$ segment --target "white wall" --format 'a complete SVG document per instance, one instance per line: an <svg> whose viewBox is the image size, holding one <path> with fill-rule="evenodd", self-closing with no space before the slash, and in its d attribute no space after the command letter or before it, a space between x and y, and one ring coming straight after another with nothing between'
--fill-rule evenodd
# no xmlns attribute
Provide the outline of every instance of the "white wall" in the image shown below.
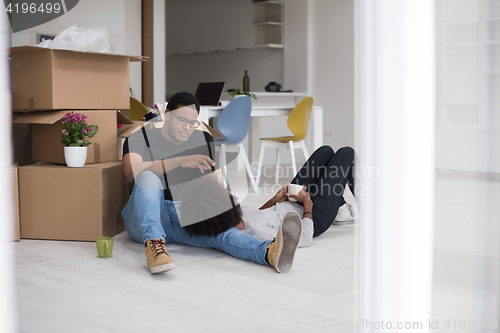
<svg viewBox="0 0 500 333"><path fill-rule="evenodd" d="M249 70L251 91L263 91L266 84L270 81L277 81L282 83L284 89L292 89L297 92L308 92L315 100L314 104L324 106L324 122L323 131L332 131L333 137L324 137L324 143L330 145L335 149L345 146L354 146L354 0L284 0L285 12L284 50L264 49L171 56L167 58L167 95L182 90L194 92L199 81L226 81L226 88L241 88L245 68ZM215 33L220 30L225 18L218 19L222 10L217 4L225 3L229 0L212 0L200 3L190 15L175 15L174 13L189 13L188 7L194 1L182 2L170 0L167 3L167 54L175 53L177 49L186 52L196 50L195 44L200 43L199 51L208 51L213 44L213 49L223 49L225 44L220 42L228 38L227 44L233 47L246 45L249 41L250 25L248 17L250 13L239 13L242 23L228 30L242 36L240 41L231 39L230 34ZM209 38L216 38L210 43L193 34L201 29L199 20L205 20L212 17L212 23L205 24ZM252 1L240 0L230 2L227 10L234 11L236 7L247 8ZM266 119L266 126L262 126L262 130L287 121L281 117L277 119ZM285 150L282 154L282 163L290 163L289 155ZM274 158L269 156L264 163L274 163ZM248 33L238 29L247 24ZM303 157L299 155L296 162L301 163ZM190 26L194 31L185 32ZM269 136L269 133L261 133L261 136ZM201 9L204 15L197 13ZM183 18L184 25L180 26Z"/></svg>
<svg viewBox="0 0 500 333"><path fill-rule="evenodd" d="M154 41L154 94L153 98L155 102L164 103L166 100L166 33L165 14L166 8L164 0L154 0L154 11L153 15L154 35L153 39Z"/></svg>
<svg viewBox="0 0 500 333"><path fill-rule="evenodd" d="M354 0L308 0L310 2L312 33L312 87L311 92L314 99L314 104L323 106L324 113L323 117L324 121L323 127L324 131L333 131L333 137L324 137L324 144L330 145L335 149L345 146L354 146Z"/></svg>
<svg viewBox="0 0 500 333"><path fill-rule="evenodd" d="M292 90L296 92L308 92L308 78L313 74L308 72L308 63L311 62L310 56L313 52L308 47L308 38L311 33L308 29L308 18L306 14L308 10L308 1L304 0L286 0L284 3L284 42L285 48L283 56L283 65L284 69L283 78L283 88Z"/></svg>
<svg viewBox="0 0 500 333"><path fill-rule="evenodd" d="M255 49L241 51L223 52L167 57L167 69L168 73L167 84L167 94L170 95L179 91L187 91L194 94L199 82L203 82L226 81L225 90L232 88L242 89L244 73L247 69L250 80L250 87L251 91L265 91L265 86L271 81L275 81L282 82L283 74L283 51L278 49Z"/></svg>
<svg viewBox="0 0 500 333"><path fill-rule="evenodd" d="M211 0L207 1L189 0L167 0L166 5L167 75L167 95L171 95L179 91L188 91L194 93L199 82L226 81L226 88L242 89L244 71L248 70L251 91L265 91L265 86L271 81L283 82L283 49L251 49L252 9L252 0ZM217 50L224 52L213 52Z"/></svg>
<svg viewBox="0 0 500 333"><path fill-rule="evenodd" d="M141 0L81 0L74 8L64 15L42 25L36 27L12 34L12 46L29 45L37 44L36 33L52 34L56 34L69 27L74 24L79 24L85 28L98 27L110 27L111 39L115 47L115 54L137 55L141 55ZM134 91L136 98L141 99L141 64L137 62L130 64L130 84Z"/></svg>
<svg viewBox="0 0 500 333"><path fill-rule="evenodd" d="M500 97L498 93L498 50L486 46L498 44L498 23L500 19L500 2L485 0L462 0L458 3L452 0L436 0L437 20L436 28L437 74L438 89L437 93L436 168L446 170L500 173L500 155L496 152L500 146ZM466 48L460 52L452 46L477 43L474 49ZM496 22L494 28L486 22Z"/></svg>

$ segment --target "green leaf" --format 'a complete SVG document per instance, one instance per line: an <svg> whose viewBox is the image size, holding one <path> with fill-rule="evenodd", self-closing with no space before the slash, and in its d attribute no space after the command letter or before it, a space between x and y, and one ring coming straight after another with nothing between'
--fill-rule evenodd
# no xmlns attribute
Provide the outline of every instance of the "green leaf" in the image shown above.
<svg viewBox="0 0 500 333"><path fill-rule="evenodd" d="M92 138L97 132L98 130L98 126L96 125L90 125L87 127L92 127L92 129L87 135L88 138Z"/></svg>

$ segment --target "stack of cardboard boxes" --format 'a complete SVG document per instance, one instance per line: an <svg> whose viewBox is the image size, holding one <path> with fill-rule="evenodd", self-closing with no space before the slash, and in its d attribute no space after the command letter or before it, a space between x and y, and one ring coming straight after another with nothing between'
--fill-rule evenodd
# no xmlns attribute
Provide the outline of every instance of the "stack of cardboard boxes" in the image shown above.
<svg viewBox="0 0 500 333"><path fill-rule="evenodd" d="M98 237L115 235L125 229L120 213L128 198L130 186L124 174L119 155L121 139L134 130L134 124L117 110L130 108L129 91L129 61L142 61L140 57L91 53L23 46L11 48L12 82L12 103L17 115L14 120L15 124L30 124L31 131L23 131L24 135L31 135L31 144L20 147L14 143L15 149L24 151L16 154L20 156L31 153L32 164L18 166L20 226L20 238L93 241ZM86 115L87 123L99 126L98 133L90 140L92 144L88 148L86 164L83 168L70 168L65 165L61 135L62 125L61 118L70 111ZM14 140L26 142L30 141L17 135Z"/></svg>

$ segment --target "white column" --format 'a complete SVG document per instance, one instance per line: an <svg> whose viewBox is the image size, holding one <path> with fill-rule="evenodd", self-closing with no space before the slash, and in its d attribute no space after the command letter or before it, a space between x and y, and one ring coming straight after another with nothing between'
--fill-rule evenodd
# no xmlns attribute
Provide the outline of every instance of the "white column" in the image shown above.
<svg viewBox="0 0 500 333"><path fill-rule="evenodd" d="M364 320L364 324L358 326L358 332L387 331L429 331L428 322L431 315L433 219L435 85L434 78L434 0L356 0L356 146L359 154L356 189L365 195L359 196L361 217L357 235L358 260L357 283L358 296L357 319ZM395 328L398 322L408 325L420 325L411 327ZM382 319L385 323L384 330L380 325ZM386 326L390 321L392 329ZM365 322L370 320L372 327Z"/></svg>
<svg viewBox="0 0 500 333"><path fill-rule="evenodd" d="M153 52L154 56L154 93L153 97L155 102L165 103L166 99L166 35L165 18L166 20L165 4L165 0L154 0L153 8L154 8L153 18L154 30L153 42L154 48Z"/></svg>
<svg viewBox="0 0 500 333"><path fill-rule="evenodd" d="M0 210L2 213L2 218L0 222L0 332L17 332L17 305L15 297L14 268L14 244L12 240L14 222L13 201L13 185L11 165L12 163L12 151L11 128L12 113L11 102L10 71L10 63L8 59L11 34L11 30L6 13L3 9L0 15L0 109L2 113L2 122L0 122L0 159Z"/></svg>

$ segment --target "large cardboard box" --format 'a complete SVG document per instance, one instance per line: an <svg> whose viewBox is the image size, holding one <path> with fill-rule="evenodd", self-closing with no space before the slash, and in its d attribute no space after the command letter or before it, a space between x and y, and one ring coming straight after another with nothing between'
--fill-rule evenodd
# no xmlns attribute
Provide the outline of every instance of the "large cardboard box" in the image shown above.
<svg viewBox="0 0 500 333"><path fill-rule="evenodd" d="M123 220L120 213L129 198L129 183L124 174L121 161L106 163L87 165L81 168L72 168L49 164L38 164L19 167L20 218L21 222L21 238L65 240L95 241L96 237L113 236L125 230Z"/></svg>
<svg viewBox="0 0 500 333"><path fill-rule="evenodd" d="M64 155L64 145L61 141L62 122L61 118L67 113L72 111L63 111L28 112L15 119L14 123L32 124L32 161L65 164ZM93 143L88 146L86 164L94 163L117 161L117 149L118 131L117 124L121 124L125 129L131 126L133 122L115 110L73 110L76 112L87 116L87 124L98 125L98 133L92 138L88 140Z"/></svg>
<svg viewBox="0 0 500 333"><path fill-rule="evenodd" d="M12 106L13 110L42 110L65 109L130 109L129 90L129 61L142 61L143 57L62 50L56 50L31 46L11 47Z"/></svg>

